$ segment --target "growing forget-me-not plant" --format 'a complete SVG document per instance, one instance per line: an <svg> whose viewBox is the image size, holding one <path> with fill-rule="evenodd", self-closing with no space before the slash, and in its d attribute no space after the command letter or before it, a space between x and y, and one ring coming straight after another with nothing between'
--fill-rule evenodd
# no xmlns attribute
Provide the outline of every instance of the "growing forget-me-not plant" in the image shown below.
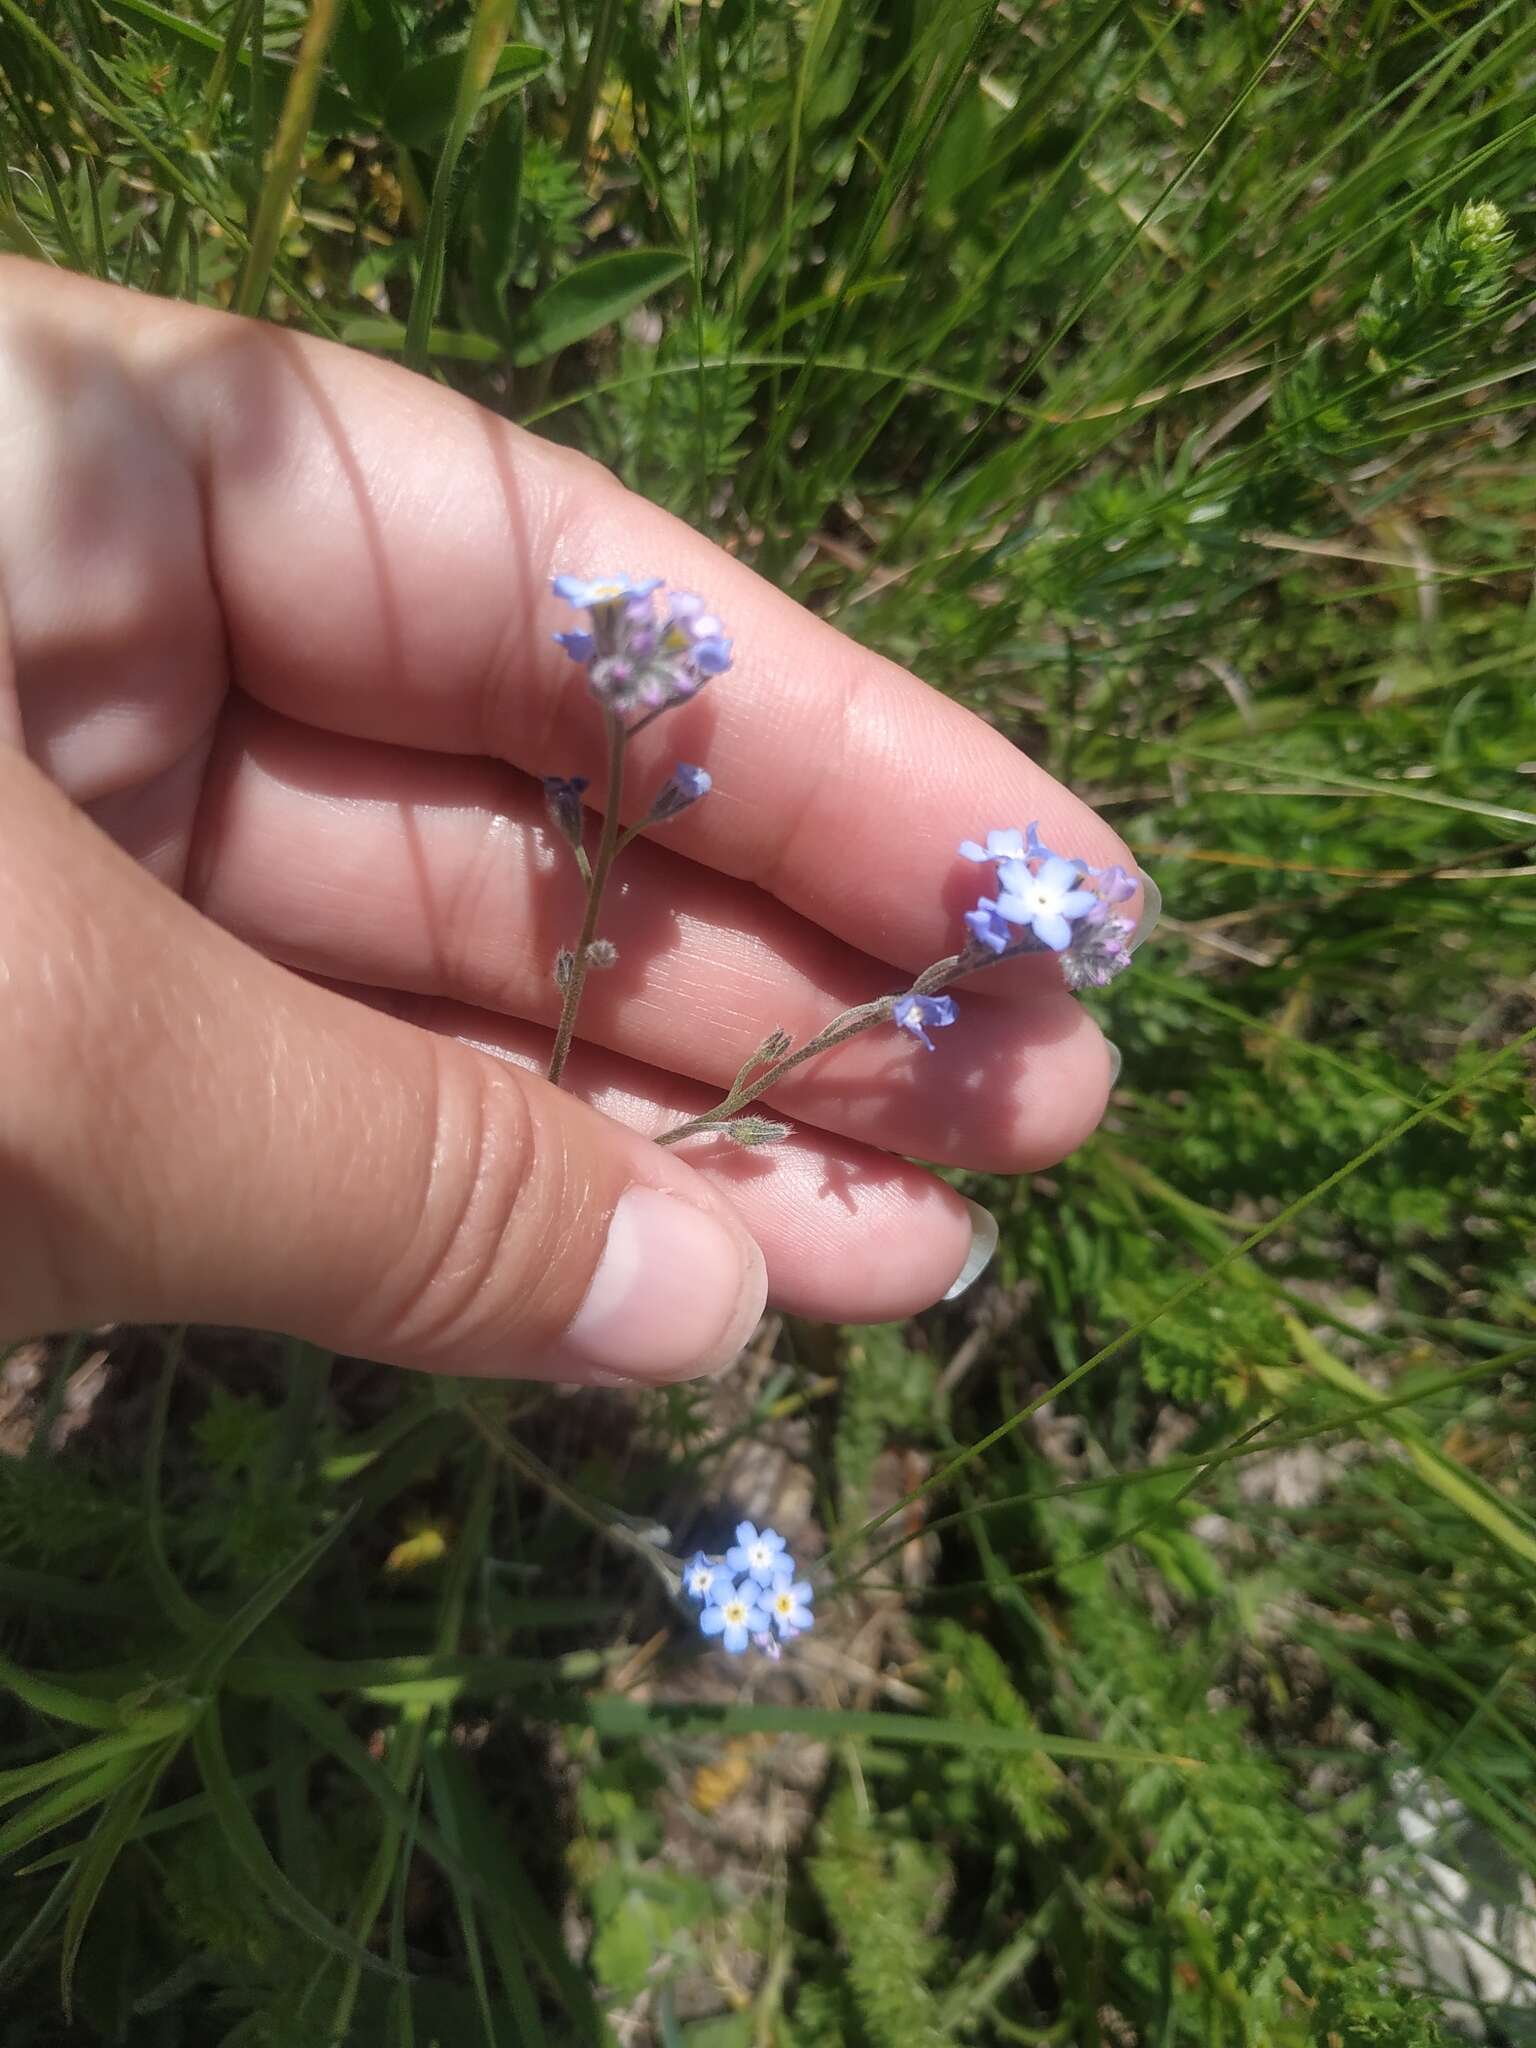
<svg viewBox="0 0 1536 2048"><path fill-rule="evenodd" d="M984 841L962 841L960 856L992 871L992 885L962 917L966 936L958 951L931 964L910 987L844 1011L798 1047L785 1030L775 1030L748 1056L721 1102L659 1134L661 1146L709 1134L753 1148L788 1136L790 1125L748 1110L798 1066L870 1029L894 1027L934 1053L934 1033L959 1022L959 1008L947 987L973 973L1026 954L1052 953L1072 989L1104 987L1130 964L1134 930L1122 907L1136 892L1137 878L1118 865L1102 869L1044 844L1035 824L989 828ZM704 767L679 760L638 822L626 830L621 825L627 750L634 736L730 670L733 647L722 622L698 595L665 591L662 579L555 577L554 593L587 616L585 624L554 635L585 675L604 722L608 751L606 794L596 850L587 852L586 778L550 776L543 782L550 821L572 851L587 891L581 931L556 957L553 974L563 1000L547 1077L559 1084L569 1055L587 976L617 961L616 948L598 932L603 896L616 858L639 833L670 822L709 794L712 778ZM812 1625L813 1585L800 1577L781 1535L743 1521L724 1555L656 1560L673 1589L694 1604L701 1634L736 1655L753 1645L771 1657Z"/></svg>

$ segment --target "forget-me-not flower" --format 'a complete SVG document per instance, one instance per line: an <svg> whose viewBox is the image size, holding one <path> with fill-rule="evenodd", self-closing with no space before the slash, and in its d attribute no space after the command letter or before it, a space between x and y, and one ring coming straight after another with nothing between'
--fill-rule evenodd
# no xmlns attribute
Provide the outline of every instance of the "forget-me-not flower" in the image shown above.
<svg viewBox="0 0 1536 2048"><path fill-rule="evenodd" d="M769 1615L780 1636L787 1640L812 1628L814 1620L811 1604L815 1592L810 1582L804 1580L792 1582L792 1573L785 1573L778 1578L766 1602Z"/></svg>
<svg viewBox="0 0 1536 2048"><path fill-rule="evenodd" d="M576 663L584 665L592 660L596 649L595 637L592 633L581 630L570 630L556 633L554 639Z"/></svg>
<svg viewBox="0 0 1536 2048"><path fill-rule="evenodd" d="M583 578L561 574L552 583L557 596L589 613L590 625L553 636L574 660L586 667L592 692L609 712L624 720L636 712L656 712L688 700L712 677L723 673L731 664L731 644L718 617L706 609L703 599L688 593L674 594L659 617L655 597L663 579Z"/></svg>
<svg viewBox="0 0 1536 2048"><path fill-rule="evenodd" d="M637 580L619 576L612 576L586 579L562 573L553 579L553 593L579 609L593 610L610 605L648 599L662 584L663 578L653 577Z"/></svg>
<svg viewBox="0 0 1536 2048"><path fill-rule="evenodd" d="M1090 916L1090 922L1101 923L1111 907L1125 901L1135 894L1138 880L1118 863L1102 869L1090 868L1086 871L1093 878L1100 904Z"/></svg>
<svg viewBox="0 0 1536 2048"><path fill-rule="evenodd" d="M988 831L985 846L973 840L962 841L958 850L962 857L975 863L996 862L1006 859L1021 860L1026 857L1027 851L1024 834L1017 828L1005 828Z"/></svg>
<svg viewBox="0 0 1536 2048"><path fill-rule="evenodd" d="M759 1602L759 1587L750 1580L743 1580L739 1586L727 1579L714 1591L700 1618L700 1629L708 1637L720 1636L724 1649L734 1654L744 1651L753 1635L767 1630L768 1620Z"/></svg>
<svg viewBox="0 0 1536 2048"><path fill-rule="evenodd" d="M786 1548L785 1539L770 1527L759 1531L751 1521L743 1521L736 1529L737 1544L726 1552L726 1564L731 1572L748 1575L758 1586L770 1586L778 1571L779 1562Z"/></svg>
<svg viewBox="0 0 1536 2048"><path fill-rule="evenodd" d="M999 867L1000 894L996 900L999 913L1010 922L1030 928L1041 944L1058 953L1066 949L1072 938L1072 922L1085 916L1100 901L1093 891L1082 886L1084 872L1078 863L1053 855L1034 872L1025 862L1005 861Z"/></svg>
<svg viewBox="0 0 1536 2048"><path fill-rule="evenodd" d="M931 1052L936 1049L928 1033L928 1027L941 1028L954 1024L957 1012L953 999L947 995L929 996L913 992L895 999L892 1011L892 1019L897 1028L918 1040Z"/></svg>
<svg viewBox="0 0 1536 2048"><path fill-rule="evenodd" d="M662 646L672 652L686 651L703 677L721 673L730 666L732 645L719 618L708 610L703 599L691 593L677 592L669 600L668 615L662 630Z"/></svg>
<svg viewBox="0 0 1536 2048"><path fill-rule="evenodd" d="M698 1551L685 1569L683 1575L683 1586L688 1597L702 1603L706 1601L713 1588L725 1577L723 1569L718 1563L710 1560L702 1551Z"/></svg>
<svg viewBox="0 0 1536 2048"><path fill-rule="evenodd" d="M1017 936L1014 929L1003 915L995 899L983 897L972 910L965 913L964 920L975 942L999 955L1016 942Z"/></svg>

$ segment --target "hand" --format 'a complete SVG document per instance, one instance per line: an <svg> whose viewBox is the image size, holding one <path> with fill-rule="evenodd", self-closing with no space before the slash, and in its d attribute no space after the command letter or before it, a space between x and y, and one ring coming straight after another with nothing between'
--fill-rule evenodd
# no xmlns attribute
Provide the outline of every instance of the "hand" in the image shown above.
<svg viewBox="0 0 1536 2048"><path fill-rule="evenodd" d="M0 263L0 1072L0 1330L16 1335L114 1317L278 1327L359 1354L432 1370L582 1380L673 1380L728 1363L770 1298L807 1316L866 1321L907 1315L946 1292L973 1245L968 1205L901 1155L1010 1173L1052 1163L1093 1129L1110 1083L1106 1043L1046 960L1007 965L962 994L960 1022L931 1056L896 1032L872 1034L803 1069L773 1102L798 1132L765 1154L699 1141L664 1153L640 1136L708 1106L771 1027L802 1036L952 950L977 879L954 848L988 826L1040 820L1047 839L1100 864L1128 857L1113 832L979 720L831 630L595 466L396 368L282 331L118 291L12 260ZM557 570L650 572L705 595L736 638L733 671L635 743L627 804L638 814L676 757L708 763L715 794L620 866L602 923L620 964L589 982L567 1095L539 1079L558 1005L551 962L580 919L579 883L543 818L539 775L599 772L599 719L551 630L571 622L548 591Z"/></svg>

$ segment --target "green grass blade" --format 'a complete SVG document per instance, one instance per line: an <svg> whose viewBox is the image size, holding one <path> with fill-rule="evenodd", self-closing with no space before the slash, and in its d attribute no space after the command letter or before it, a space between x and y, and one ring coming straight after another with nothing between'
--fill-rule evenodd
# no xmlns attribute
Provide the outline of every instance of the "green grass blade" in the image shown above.
<svg viewBox="0 0 1536 2048"><path fill-rule="evenodd" d="M407 366L424 369L429 355L428 341L442 295L447 244L458 163L516 16L515 0L478 0L459 73L453 111L434 177L419 274L411 302L404 351Z"/></svg>
<svg viewBox="0 0 1536 2048"><path fill-rule="evenodd" d="M345 0L311 0L303 38L288 85L251 232L250 244L235 296L235 310L248 315L258 314L264 302L290 200L297 179L317 97L326 53Z"/></svg>
<svg viewBox="0 0 1536 2048"><path fill-rule="evenodd" d="M395 1970L337 1927L292 1884L275 1860L241 1792L226 1755L216 1704L201 1717L192 1731L191 1746L214 1817L231 1852L250 1882L276 1913L320 1945L359 1968L394 1979Z"/></svg>

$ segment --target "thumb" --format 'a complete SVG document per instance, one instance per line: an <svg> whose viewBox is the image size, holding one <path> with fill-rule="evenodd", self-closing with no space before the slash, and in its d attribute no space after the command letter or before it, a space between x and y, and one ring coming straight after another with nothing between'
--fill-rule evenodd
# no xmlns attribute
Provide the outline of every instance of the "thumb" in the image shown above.
<svg viewBox="0 0 1536 2048"><path fill-rule="evenodd" d="M0 858L0 1094L0 1337L113 1319L206 1321L281 1329L338 1349L428 1370L597 1382L675 1380L724 1367L745 1342L765 1303L764 1260L732 1209L684 1163L519 1069L304 982L245 947L140 870L21 756L0 749L0 816L9 842Z"/></svg>

